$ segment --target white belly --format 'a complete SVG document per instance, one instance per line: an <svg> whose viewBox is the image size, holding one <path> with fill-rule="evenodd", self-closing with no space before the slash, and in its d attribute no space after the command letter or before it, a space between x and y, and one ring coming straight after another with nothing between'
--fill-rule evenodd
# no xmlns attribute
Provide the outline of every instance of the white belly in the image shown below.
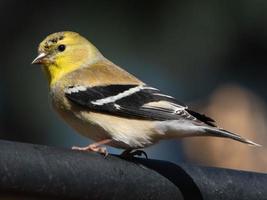
<svg viewBox="0 0 267 200"><path fill-rule="evenodd" d="M98 141L106 139L113 139L114 142L108 145L118 148L127 149L132 148L130 149L141 148L146 147L153 144L159 140L159 134L155 132L151 121L147 121L139 120L129 119L98 113L91 112L87 111L78 111L74 113L71 111L62 110L56 107L54 108L64 120L73 128L82 135L87 137L95 141Z"/></svg>

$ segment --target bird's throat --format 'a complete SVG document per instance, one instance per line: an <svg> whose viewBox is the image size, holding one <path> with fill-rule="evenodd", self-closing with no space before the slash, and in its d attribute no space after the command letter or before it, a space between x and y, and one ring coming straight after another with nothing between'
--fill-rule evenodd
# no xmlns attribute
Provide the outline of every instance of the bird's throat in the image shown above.
<svg viewBox="0 0 267 200"><path fill-rule="evenodd" d="M65 66L64 68L57 65L51 64L53 65L45 66L43 67L43 71L44 70L50 86L51 87L65 75L72 71L73 71L73 67L71 67Z"/></svg>

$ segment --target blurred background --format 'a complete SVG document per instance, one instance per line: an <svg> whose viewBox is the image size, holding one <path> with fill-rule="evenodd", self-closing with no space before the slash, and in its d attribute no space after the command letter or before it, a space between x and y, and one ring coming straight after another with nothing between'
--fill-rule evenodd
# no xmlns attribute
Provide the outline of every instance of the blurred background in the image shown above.
<svg viewBox="0 0 267 200"><path fill-rule="evenodd" d="M150 158L162 159L177 162L182 161L206 165L263 172L267 172L267 105L266 79L267 75L267 1L260 0L224 1L215 0L199 1L143 1L139 0L121 1L44 1L40 3L36 1L23 1L1 0L0 5L0 41L1 45L0 52L0 139L42 144L53 146L68 148L74 145L86 146L91 141L77 134L63 122L51 108L47 82L39 66L31 66L30 63L37 54L37 47L40 41L50 33L65 30L75 31L86 37L99 48L104 55L115 63L134 74L150 85L154 86L186 103L194 109L215 118L219 126L242 135L264 146L260 148L252 147L225 139L210 138L206 137L180 140L164 141L146 150ZM110 153L120 153L121 151L109 147Z"/></svg>

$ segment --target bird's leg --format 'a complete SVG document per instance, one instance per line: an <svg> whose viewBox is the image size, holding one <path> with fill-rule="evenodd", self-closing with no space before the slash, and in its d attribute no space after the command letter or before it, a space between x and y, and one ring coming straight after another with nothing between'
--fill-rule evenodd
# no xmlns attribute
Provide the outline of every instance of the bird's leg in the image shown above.
<svg viewBox="0 0 267 200"><path fill-rule="evenodd" d="M109 143L113 140L111 139L104 139L106 140L102 140L98 142L91 144L85 147L80 147L74 146L73 145L72 150L87 151L91 151L100 153L105 155L106 157L108 154L106 147L101 147L101 145L104 145Z"/></svg>
<svg viewBox="0 0 267 200"><path fill-rule="evenodd" d="M129 157L130 153L131 154L132 149L127 149L123 151L120 155L120 157L126 158Z"/></svg>
<svg viewBox="0 0 267 200"><path fill-rule="evenodd" d="M123 151L121 155L120 156L124 158L132 158L136 156L140 156L144 155L147 160L148 158L147 153L145 151L141 150L138 150L128 149L124 151Z"/></svg>

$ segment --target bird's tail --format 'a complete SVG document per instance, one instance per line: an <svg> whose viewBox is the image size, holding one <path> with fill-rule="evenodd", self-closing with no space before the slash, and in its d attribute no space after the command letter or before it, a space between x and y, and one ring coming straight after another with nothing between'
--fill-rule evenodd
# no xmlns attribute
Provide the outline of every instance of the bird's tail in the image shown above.
<svg viewBox="0 0 267 200"><path fill-rule="evenodd" d="M261 145L254 142L245 138L244 138L237 134L221 129L210 127L205 127L204 129L209 135L219 137L223 137L228 138L244 143L251 145L260 147Z"/></svg>

